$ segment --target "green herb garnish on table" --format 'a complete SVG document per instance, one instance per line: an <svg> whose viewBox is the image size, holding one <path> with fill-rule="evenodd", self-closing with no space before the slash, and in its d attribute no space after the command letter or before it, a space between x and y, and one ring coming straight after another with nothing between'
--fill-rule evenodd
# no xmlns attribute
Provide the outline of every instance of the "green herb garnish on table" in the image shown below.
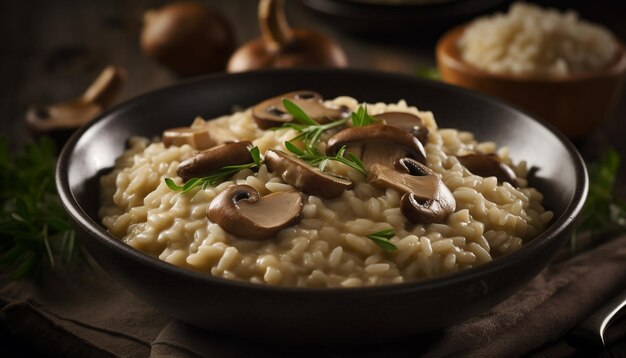
<svg viewBox="0 0 626 358"><path fill-rule="evenodd" d="M577 252L611 235L626 233L626 202L620 200L614 196L614 189L620 163L619 154L613 149L609 149L603 155L599 161L588 165L590 181L588 197L583 209L580 222L576 229L571 241L572 252Z"/></svg>
<svg viewBox="0 0 626 358"><path fill-rule="evenodd" d="M394 230L390 228L383 230L365 236L371 240L386 252L392 252L397 250L397 247L392 243L389 240L395 236Z"/></svg>
<svg viewBox="0 0 626 358"><path fill-rule="evenodd" d="M10 279L19 279L28 276L34 276L46 266L53 270L59 265L58 258L63 265L71 262L75 256L83 254L75 241L75 235L70 222L56 192L54 174L56 160L54 143L47 137L25 147L24 151L13 157L9 156L7 142L0 136L0 197L2 202L0 217L0 270L8 274Z"/></svg>
<svg viewBox="0 0 626 358"><path fill-rule="evenodd" d="M441 75L438 69L435 67L419 66L415 71L416 76L420 77L421 78L436 81L440 81L441 79Z"/></svg>
<svg viewBox="0 0 626 358"><path fill-rule="evenodd" d="M204 190L210 186L215 186L242 170L257 168L262 165L262 161L258 147L255 146L248 149L253 160L253 162L245 164L226 166L219 169L201 178L194 178L190 179L182 185L178 185L170 178L165 178L165 183L171 190L178 191L185 193L189 192L192 189L199 186Z"/></svg>

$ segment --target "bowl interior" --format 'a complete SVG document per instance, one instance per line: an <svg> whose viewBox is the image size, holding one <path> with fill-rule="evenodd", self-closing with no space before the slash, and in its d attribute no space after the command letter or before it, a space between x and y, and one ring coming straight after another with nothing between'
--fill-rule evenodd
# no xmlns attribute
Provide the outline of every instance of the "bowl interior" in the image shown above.
<svg viewBox="0 0 626 358"><path fill-rule="evenodd" d="M72 152L67 174L70 189L78 205L94 221L95 225L100 226L97 216L99 198L98 177L112 167L116 158L125 150L128 137L136 135L149 137L160 136L163 129L189 125L196 116L211 118L230 113L235 109L248 107L268 97L292 90L309 89L317 91L327 98L348 95L365 102L395 102L402 99L422 110L432 111L440 128L456 128L473 132L479 141L493 140L499 146L509 146L513 160L524 160L537 169L531 183L545 193L547 206L559 216L571 202L577 185L575 160L578 154L563 143L563 138L523 113L485 96L438 83L423 81L409 77L371 72L339 70L317 71L297 71L252 73L194 81L164 89L136 99L110 111L84 129L75 145L70 145Z"/></svg>
<svg viewBox="0 0 626 358"><path fill-rule="evenodd" d="M355 70L289 70L220 75L197 79L147 94L112 109L74 135L61 154L57 170L57 186L64 205L85 235L84 242L103 267L141 298L173 316L198 326L218 331L287 342L338 342L353 339L360 342L392 340L454 324L483 311L502 301L538 273L565 240L586 196L587 184L586 170L580 156L564 136L520 111L484 95L448 85L401 75ZM549 228L535 240L512 254L479 267L436 279L385 286L350 289L311 289L274 287L218 278L178 268L130 248L106 232L97 216L99 201L99 176L110 169L123 151L130 136L159 136L164 129L189 125L197 115L212 119L278 94L301 89L315 90L327 98L348 95L366 102L395 102L402 99L422 110L432 110L440 127L456 128L473 132L479 141L493 141L500 146L508 146L514 160L524 160L537 169L529 182L545 194L544 205L556 215ZM263 322L263 330L258 329L258 322Z"/></svg>

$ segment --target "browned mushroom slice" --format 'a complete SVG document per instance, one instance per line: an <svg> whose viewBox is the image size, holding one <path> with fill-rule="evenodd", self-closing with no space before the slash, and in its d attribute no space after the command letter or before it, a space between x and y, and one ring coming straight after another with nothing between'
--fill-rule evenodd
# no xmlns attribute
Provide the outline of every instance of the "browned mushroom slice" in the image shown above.
<svg viewBox="0 0 626 358"><path fill-rule="evenodd" d="M214 171L226 166L252 163L253 159L248 149L252 144L248 141L235 142L224 144L203 151L196 154L192 157L180 163L177 169L177 174L185 181L194 178L200 178L205 176Z"/></svg>
<svg viewBox="0 0 626 358"><path fill-rule="evenodd" d="M402 129L414 135L422 144L426 144L429 132L420 117L410 113L402 112L387 112L373 116L381 121L385 124Z"/></svg>
<svg viewBox="0 0 626 358"><path fill-rule="evenodd" d="M214 198L207 209L207 216L209 220L217 224L229 233L245 239L258 240L268 239L276 236L279 231L286 227L297 223L301 218L303 207L303 202L301 194L297 192L276 192L263 197L252 187L247 185L235 185L226 189Z"/></svg>
<svg viewBox="0 0 626 358"><path fill-rule="evenodd" d="M413 223L421 223L426 224L443 222L456 208L456 202L453 195L441 180L426 166L410 158L402 158L396 162L394 169L377 164L372 165L368 179L373 185L383 188L392 188L404 193L401 200L401 210L405 217Z"/></svg>
<svg viewBox="0 0 626 358"><path fill-rule="evenodd" d="M484 177L489 177L493 176L497 178L499 182L509 182L513 187L518 187L519 185L516 175L512 169L506 164L495 154L489 154L475 153L457 157L460 163L468 169L473 174Z"/></svg>
<svg viewBox="0 0 626 358"><path fill-rule="evenodd" d="M85 124L99 114L112 103L115 97L119 92L125 80L126 72L121 68L111 66L107 66L100 74L97 78L80 97L71 100L45 106L33 106L27 111L26 118L26 122L30 130L38 134L62 130L75 129Z"/></svg>
<svg viewBox="0 0 626 358"><path fill-rule="evenodd" d="M278 150L268 150L265 155L265 163L269 171L279 173L284 181L307 194L316 196L327 199L332 199L341 195L344 191L352 188L353 182L346 178L322 172L317 169L312 167L305 162L299 159Z"/></svg>
<svg viewBox="0 0 626 358"><path fill-rule="evenodd" d="M391 126L378 124L359 127L354 127L345 129L339 132L329 139L326 151L328 155L334 155L345 145L348 151L360 156L367 170L372 164L376 163L391 167L398 158L409 157L417 160L421 162L425 162L425 151L420 141L411 134L398 128Z"/></svg>
<svg viewBox="0 0 626 358"><path fill-rule="evenodd" d="M163 132L162 139L165 146L168 147L172 145L176 146L180 146L187 144L198 150L202 150L210 148L217 144L213 139L206 128L179 127L166 130Z"/></svg>
<svg viewBox="0 0 626 358"><path fill-rule="evenodd" d="M289 99L306 113L310 117L319 123L326 123L332 120L342 118L348 115L348 111L341 109L335 109L327 107L323 104L321 95L317 92L302 90L287 93L268 99L254 106L252 110L252 115L259 128L263 129L267 129L280 126L293 120L292 115L288 113L283 104L283 99Z"/></svg>

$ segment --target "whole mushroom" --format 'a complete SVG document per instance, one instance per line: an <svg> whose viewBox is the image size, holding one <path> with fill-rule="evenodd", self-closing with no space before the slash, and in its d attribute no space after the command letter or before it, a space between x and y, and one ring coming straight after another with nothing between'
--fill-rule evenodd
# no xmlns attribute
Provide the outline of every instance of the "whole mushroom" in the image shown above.
<svg viewBox="0 0 626 358"><path fill-rule="evenodd" d="M291 29L286 21L283 0L259 0L258 15L262 37L251 41L245 44L236 51L229 60L227 68L228 72L239 72L257 69L270 68L309 67L321 66L336 67L347 67L347 59L343 50L335 41L320 33L306 29Z"/></svg>
<svg viewBox="0 0 626 358"><path fill-rule="evenodd" d="M234 48L234 41L230 26L224 17L217 11L199 3L193 2L175 2L154 10L150 10L145 13L143 26L140 39L141 48L146 55L156 60L181 75L193 75L224 70L229 57Z"/></svg>

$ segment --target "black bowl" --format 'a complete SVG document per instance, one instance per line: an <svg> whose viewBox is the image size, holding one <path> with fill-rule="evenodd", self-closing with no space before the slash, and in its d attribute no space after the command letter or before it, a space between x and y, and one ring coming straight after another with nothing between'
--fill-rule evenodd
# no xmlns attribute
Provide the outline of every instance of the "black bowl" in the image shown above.
<svg viewBox="0 0 626 358"><path fill-rule="evenodd" d="M490 97L448 85L395 74L350 70L286 70L211 76L183 83L147 94L127 102L107 112L75 134L62 150L57 167L57 187L64 205L75 223L78 234L89 251L104 269L136 295L173 317L210 330L284 342L369 342L396 339L453 325L482 312L504 300L540 272L568 238L586 197L588 182L585 166L580 156L569 141L552 127ZM545 207L555 212L554 221L545 232L515 253L476 268L435 279L387 286L344 289L311 289L274 287L218 278L176 267L134 249L109 234L98 219L99 176L111 168L131 135L156 136L165 128L188 125L197 114L209 118L229 113L234 105L249 106L273 95L299 89L317 90L328 98L348 94L362 101L394 102L402 98L424 110L433 110L440 127L453 127L474 132L478 140L493 140L499 145L508 145L514 158L522 159L539 168L530 182L545 194Z"/></svg>

